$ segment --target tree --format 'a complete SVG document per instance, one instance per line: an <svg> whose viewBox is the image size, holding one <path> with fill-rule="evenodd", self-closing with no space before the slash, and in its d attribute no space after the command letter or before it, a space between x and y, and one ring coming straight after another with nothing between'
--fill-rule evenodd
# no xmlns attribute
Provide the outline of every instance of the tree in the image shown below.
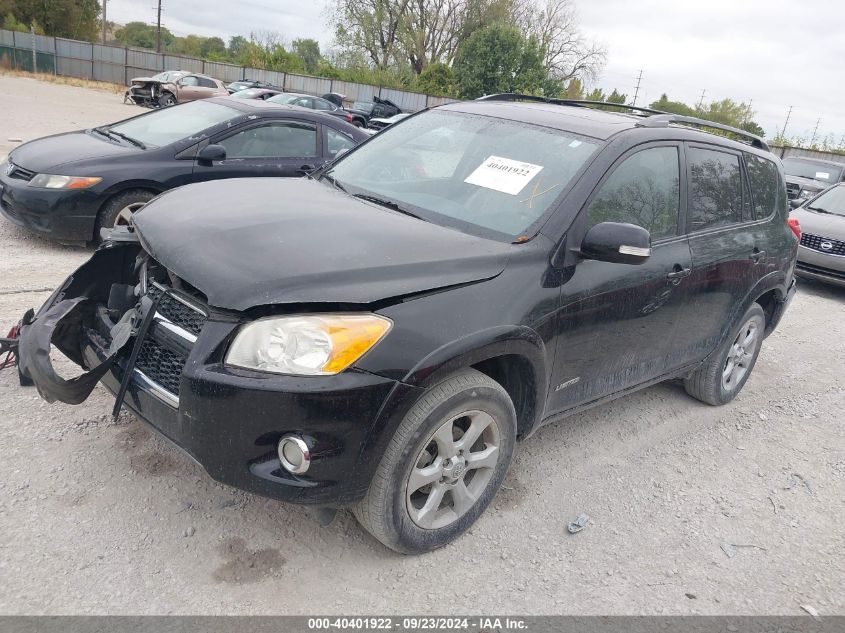
<svg viewBox="0 0 845 633"><path fill-rule="evenodd" d="M301 38L293 40L291 47L291 52L298 56L302 61L305 72L311 74L315 74L318 70L322 56L320 50L319 42L313 39Z"/></svg>
<svg viewBox="0 0 845 633"><path fill-rule="evenodd" d="M115 40L125 46L150 49L156 48L156 27L139 21L126 23L126 25L115 32ZM163 26L161 32L161 41L163 48L168 49L173 45L175 38L171 32Z"/></svg>
<svg viewBox="0 0 845 633"><path fill-rule="evenodd" d="M420 74L415 83L415 90L426 94L444 96L454 96L456 93L455 78L452 69L447 65L441 62L435 62L427 66Z"/></svg>
<svg viewBox="0 0 845 633"><path fill-rule="evenodd" d="M208 37L201 43L200 50L200 55L205 58L214 57L225 57L227 53L227 49L224 41L219 37Z"/></svg>
<svg viewBox="0 0 845 633"><path fill-rule="evenodd" d="M341 46L365 52L375 67L385 69L395 61L399 35L403 17L410 0L336 0L331 19L335 26L336 39Z"/></svg>
<svg viewBox="0 0 845 633"><path fill-rule="evenodd" d="M650 108L665 112L687 116L696 116L696 110L693 108L681 102L673 101L669 100L668 95L663 93L660 99L654 102L649 105Z"/></svg>
<svg viewBox="0 0 845 633"><path fill-rule="evenodd" d="M576 77L569 81L561 96L563 98L568 99L581 100L585 99L583 84L581 80Z"/></svg>
<svg viewBox="0 0 845 633"><path fill-rule="evenodd" d="M611 103L615 103L624 104L627 102L627 95L619 93L615 88L610 95L606 97L606 101Z"/></svg>
<svg viewBox="0 0 845 633"><path fill-rule="evenodd" d="M526 40L515 27L500 24L496 24L477 31L464 42L458 50L454 66L455 79L461 96L470 100L486 94L502 92L520 92L535 93L544 91L544 83L548 78L548 74L542 65L541 53L534 39Z"/></svg>
<svg viewBox="0 0 845 633"><path fill-rule="evenodd" d="M585 97L586 100L593 101L605 101L608 99L602 89L598 88L594 88L593 90L588 93Z"/></svg>
<svg viewBox="0 0 845 633"><path fill-rule="evenodd" d="M228 54L233 59L237 58L249 44L249 40L242 36L239 35L230 37L228 48Z"/></svg>
<svg viewBox="0 0 845 633"><path fill-rule="evenodd" d="M518 0L515 9L517 23L527 35L535 37L543 55L543 64L550 74L563 81L576 77L590 79L594 79L606 61L606 50L598 43L585 38L579 29L577 12L573 0Z"/></svg>
<svg viewBox="0 0 845 633"><path fill-rule="evenodd" d="M7 1L0 12L4 15L8 12L12 14L18 24L28 25L37 23L47 35L80 40L92 41L96 40L101 24L99 18L101 8L98 0L11 0Z"/></svg>

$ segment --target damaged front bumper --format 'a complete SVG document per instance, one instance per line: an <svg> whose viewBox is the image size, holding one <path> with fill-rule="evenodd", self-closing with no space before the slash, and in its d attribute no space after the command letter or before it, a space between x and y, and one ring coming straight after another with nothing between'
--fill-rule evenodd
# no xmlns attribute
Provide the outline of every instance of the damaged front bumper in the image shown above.
<svg viewBox="0 0 845 633"><path fill-rule="evenodd" d="M108 242L60 287L19 335L21 371L33 380L44 398L76 404L86 399L99 381L140 418L199 462L215 480L255 493L292 502L341 506L363 498L378 460L362 449L373 444L371 434L399 412L399 402L407 402L414 389L397 381L353 369L334 376L303 377L275 375L226 367L222 361L229 343L246 315L209 307L176 278L172 287L154 279L148 272L149 259L136 241ZM281 467L276 448L281 437L292 432L303 437L311 450L311 466L305 475L293 475ZM51 343L85 371L81 376L67 381L56 374L48 357Z"/></svg>

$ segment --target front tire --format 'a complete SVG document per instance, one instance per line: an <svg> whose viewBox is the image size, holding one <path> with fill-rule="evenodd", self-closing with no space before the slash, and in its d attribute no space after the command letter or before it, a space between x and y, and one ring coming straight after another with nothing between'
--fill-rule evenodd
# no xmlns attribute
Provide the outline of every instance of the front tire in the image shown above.
<svg viewBox="0 0 845 633"><path fill-rule="evenodd" d="M116 195L107 201L98 214L95 230L94 241L99 242L101 238L100 230L104 228L112 228L116 226L129 225L132 215L139 210L150 200L155 197L155 193L145 190L137 189L123 192Z"/></svg>
<svg viewBox="0 0 845 633"><path fill-rule="evenodd" d="M734 399L749 378L760 352L765 331L765 315L760 305L755 302L740 320L740 324L717 351L700 367L684 380L685 391L691 396L705 403L716 406L724 404Z"/></svg>
<svg viewBox="0 0 845 633"><path fill-rule="evenodd" d="M473 524L493 499L510 466L516 438L516 413L511 399L501 385L478 371L469 369L452 376L427 390L404 418L387 448L376 472L367 495L352 511L362 527L389 548L404 554L419 554L439 548L458 537Z"/></svg>
<svg viewBox="0 0 845 633"><path fill-rule="evenodd" d="M170 107L176 105L177 101L174 95L167 92L158 99L158 103L159 107L163 108Z"/></svg>

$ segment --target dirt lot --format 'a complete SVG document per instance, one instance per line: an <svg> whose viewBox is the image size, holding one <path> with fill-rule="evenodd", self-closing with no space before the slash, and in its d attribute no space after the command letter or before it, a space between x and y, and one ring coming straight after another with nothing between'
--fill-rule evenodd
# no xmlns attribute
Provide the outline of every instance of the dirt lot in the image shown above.
<svg viewBox="0 0 845 633"><path fill-rule="evenodd" d="M19 388L13 372L0 373L0 612L8 614L330 613L395 612L437 613L802 614L801 605L812 605L821 614L845 613L845 382L845 291L806 282L777 332L767 340L752 378L736 401L720 409L699 404L674 385L661 385L545 428L521 445L504 489L468 536L433 554L411 559L391 553L363 532L349 514L341 514L330 528L319 528L303 509L252 496L213 482L204 472L128 416L110 420L111 397L100 388L84 406L46 405L32 389ZM135 111L114 94L0 76L0 152L16 145L7 138L29 138L120 119ZM0 326L7 328L89 255L89 251L58 246L31 236L0 219ZM570 536L565 524L582 513L592 518L586 530Z"/></svg>

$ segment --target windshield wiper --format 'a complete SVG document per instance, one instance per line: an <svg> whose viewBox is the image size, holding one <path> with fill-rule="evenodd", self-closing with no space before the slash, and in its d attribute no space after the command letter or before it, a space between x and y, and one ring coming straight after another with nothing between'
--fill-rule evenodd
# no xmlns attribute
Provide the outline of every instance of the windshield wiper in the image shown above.
<svg viewBox="0 0 845 633"><path fill-rule="evenodd" d="M332 175L324 174L321 178L331 183L334 187L342 192L347 193L347 191L344 186L339 183Z"/></svg>
<svg viewBox="0 0 845 633"><path fill-rule="evenodd" d="M825 214L830 214L831 212L823 208L812 206L808 206L804 208L814 211Z"/></svg>
<svg viewBox="0 0 845 633"><path fill-rule="evenodd" d="M116 136L142 149L146 149L146 145L139 140L135 139L120 132L115 131L107 128L107 132L112 135Z"/></svg>
<svg viewBox="0 0 845 633"><path fill-rule="evenodd" d="M367 194L354 194L353 197L366 201L371 202L417 219L425 221L425 218L406 209L401 206L396 202L391 200Z"/></svg>

